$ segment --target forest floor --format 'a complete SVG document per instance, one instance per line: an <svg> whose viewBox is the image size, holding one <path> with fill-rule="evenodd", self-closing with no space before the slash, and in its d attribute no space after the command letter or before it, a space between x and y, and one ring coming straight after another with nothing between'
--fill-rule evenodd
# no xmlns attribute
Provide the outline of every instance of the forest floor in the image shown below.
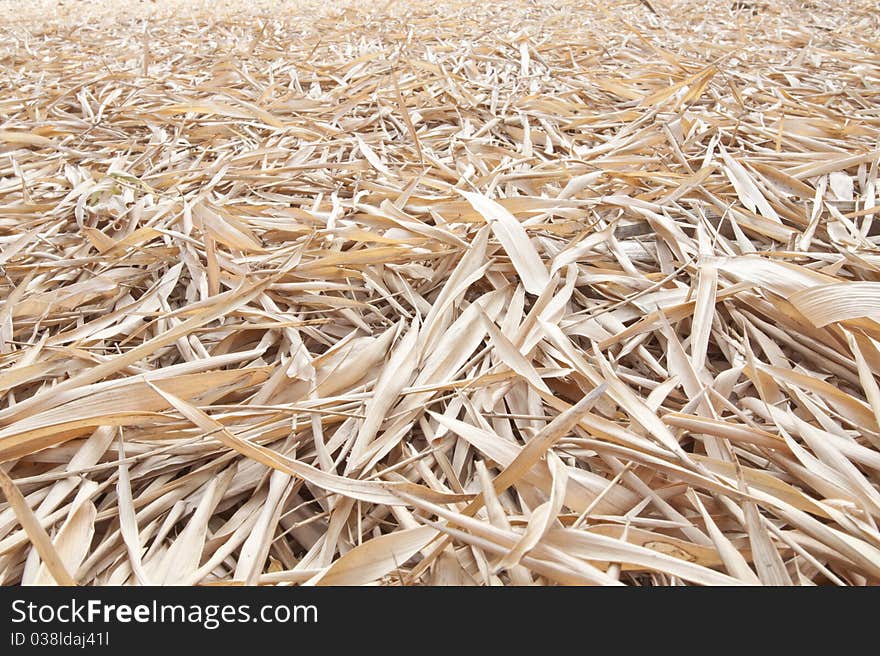
<svg viewBox="0 0 880 656"><path fill-rule="evenodd" d="M880 584L880 217L875 216L880 155L880 15L874 1L716 1L304 2L1 1L0 31L0 520L0 582L84 584L636 584Z"/></svg>

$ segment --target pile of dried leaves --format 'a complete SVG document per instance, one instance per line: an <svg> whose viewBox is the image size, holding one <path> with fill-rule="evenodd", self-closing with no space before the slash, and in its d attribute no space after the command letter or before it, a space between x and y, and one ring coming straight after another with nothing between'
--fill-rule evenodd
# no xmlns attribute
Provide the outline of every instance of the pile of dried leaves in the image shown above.
<svg viewBox="0 0 880 656"><path fill-rule="evenodd" d="M880 150L880 18L872 0L736 2L547 0L358 3L257 1L118 3L3 0L0 51L0 458L0 579L2 583L155 584L812 584L862 585L880 582L880 256L875 218Z"/></svg>

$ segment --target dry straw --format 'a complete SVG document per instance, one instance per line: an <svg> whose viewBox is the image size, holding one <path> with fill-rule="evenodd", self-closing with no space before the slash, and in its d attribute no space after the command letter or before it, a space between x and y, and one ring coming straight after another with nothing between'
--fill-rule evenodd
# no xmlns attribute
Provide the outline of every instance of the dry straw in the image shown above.
<svg viewBox="0 0 880 656"><path fill-rule="evenodd" d="M442 2L91 2L1 2L0 90L0 581L5 584L635 584L875 584L880 582L880 265L875 218L880 150L880 17L869 0L792 2L578 1Z"/></svg>

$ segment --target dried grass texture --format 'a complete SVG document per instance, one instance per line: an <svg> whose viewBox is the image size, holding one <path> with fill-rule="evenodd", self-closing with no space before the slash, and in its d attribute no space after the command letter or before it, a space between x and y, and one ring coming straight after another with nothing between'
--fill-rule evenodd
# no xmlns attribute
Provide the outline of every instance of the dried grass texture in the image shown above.
<svg viewBox="0 0 880 656"><path fill-rule="evenodd" d="M0 57L0 395L0 578L4 584L635 584L874 584L880 581L880 261L875 214L880 143L880 20L874 2L617 2L418 3L245 2L4 2Z"/></svg>

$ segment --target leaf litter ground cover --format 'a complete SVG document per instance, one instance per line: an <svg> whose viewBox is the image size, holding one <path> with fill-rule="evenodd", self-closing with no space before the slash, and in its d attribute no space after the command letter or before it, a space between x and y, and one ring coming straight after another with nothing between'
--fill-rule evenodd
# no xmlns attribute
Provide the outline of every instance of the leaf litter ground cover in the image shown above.
<svg viewBox="0 0 880 656"><path fill-rule="evenodd" d="M516 0L508 2L110 2L1 0L0 83L0 579L5 584L250 584L361 585L700 584L865 585L880 582L880 210L876 211L880 143L880 15L869 1L740 2Z"/></svg>

